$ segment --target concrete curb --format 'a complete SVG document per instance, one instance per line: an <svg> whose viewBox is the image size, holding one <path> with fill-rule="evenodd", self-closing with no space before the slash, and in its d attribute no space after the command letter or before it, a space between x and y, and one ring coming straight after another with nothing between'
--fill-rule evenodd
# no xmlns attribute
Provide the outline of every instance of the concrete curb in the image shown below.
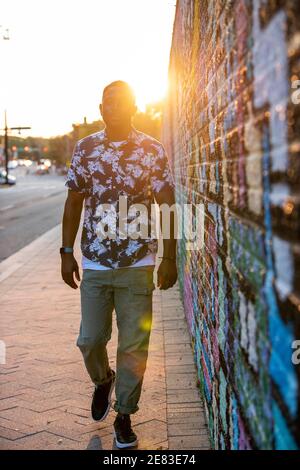
<svg viewBox="0 0 300 470"><path fill-rule="evenodd" d="M29 261L32 257L38 253L44 248L45 244L53 243L56 240L58 232L61 228L61 224L59 224L54 227L40 236L35 240L6 259L0 263L0 283Z"/></svg>

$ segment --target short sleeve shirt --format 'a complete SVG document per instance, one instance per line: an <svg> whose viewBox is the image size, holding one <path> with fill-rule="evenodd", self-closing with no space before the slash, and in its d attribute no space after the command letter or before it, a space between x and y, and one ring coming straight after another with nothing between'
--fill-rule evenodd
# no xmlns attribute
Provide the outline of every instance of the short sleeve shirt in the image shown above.
<svg viewBox="0 0 300 470"><path fill-rule="evenodd" d="M84 194L85 200L84 220L81 241L81 249L84 256L89 259L111 268L128 267L149 254L157 252L157 240L151 233L151 207L157 194L166 189L174 190L174 181L171 173L167 155L163 145L152 137L132 128L126 140L116 147L109 140L105 129L79 140L75 145L65 184L70 190ZM120 228L119 196L126 200L128 211L132 204L142 204L147 210L146 224L149 236L130 237L130 229L125 235ZM107 225L116 232L114 239L103 236L103 232L99 231L99 222L105 220L98 207L104 204L113 208L113 218L107 215ZM136 216L126 212L126 221L129 225Z"/></svg>

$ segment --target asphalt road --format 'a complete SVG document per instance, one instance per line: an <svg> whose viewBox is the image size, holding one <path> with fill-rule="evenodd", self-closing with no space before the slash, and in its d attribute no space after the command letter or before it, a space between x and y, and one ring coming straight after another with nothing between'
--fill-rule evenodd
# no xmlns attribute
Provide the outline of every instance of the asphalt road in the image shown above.
<svg viewBox="0 0 300 470"><path fill-rule="evenodd" d="M11 171L17 178L17 184L9 187L4 186L0 186L0 262L20 249L27 245L41 235L61 222L67 190L64 186L65 177L53 174L45 175L26 174L26 170L23 166Z"/></svg>

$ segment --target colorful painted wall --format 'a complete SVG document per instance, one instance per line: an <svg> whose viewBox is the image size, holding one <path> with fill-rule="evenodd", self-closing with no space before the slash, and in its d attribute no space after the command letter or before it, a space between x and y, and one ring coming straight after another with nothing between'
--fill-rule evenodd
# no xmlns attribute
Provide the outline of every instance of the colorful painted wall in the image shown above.
<svg viewBox="0 0 300 470"><path fill-rule="evenodd" d="M300 210L300 94L295 80L300 80L300 1L272 0L178 0L170 58L170 94L164 118L163 139L172 162L176 184L177 203L205 204L204 249L188 250L185 237L178 241L179 269L179 282L194 348L194 352L213 445L218 449L294 449L300 447L299 403L300 365L296 365L297 353L294 341L300 339Z"/></svg>

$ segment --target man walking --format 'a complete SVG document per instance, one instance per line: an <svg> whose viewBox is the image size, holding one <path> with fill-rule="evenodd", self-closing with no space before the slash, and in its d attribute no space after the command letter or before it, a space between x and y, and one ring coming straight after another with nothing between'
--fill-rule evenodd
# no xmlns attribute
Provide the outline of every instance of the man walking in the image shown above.
<svg viewBox="0 0 300 470"><path fill-rule="evenodd" d="M116 80L104 88L100 110L106 128L78 141L75 145L66 183L69 190L64 209L61 257L62 278L72 288L77 289L76 279L80 281L81 305L81 322L77 345L81 350L88 373L95 386L91 408L93 420L101 421L105 419L110 409L112 392L115 384L116 399L114 410L118 413L113 424L117 448L137 446L137 437L131 427L130 415L137 411L147 359L152 319L152 294L154 289L153 274L157 249L157 238L148 235L142 236L129 209L126 221L122 210L124 202L140 209L139 226L151 227L151 204L155 201L160 205L164 203L170 207L175 203L173 182L164 148L157 140L135 129L132 125L132 118L136 111L135 99L132 90L126 82ZM174 215L171 210L170 216L171 224L170 237L163 240L164 251L157 278L159 289L167 289L173 286L177 280L176 259L176 240L174 236ZM106 346L111 337L112 325L112 313L115 308L118 330L118 342L116 372L110 369ZM83 202L85 207L81 242L83 275L81 281L78 266L73 254L73 247L80 221ZM148 210L141 215L143 208Z"/></svg>

